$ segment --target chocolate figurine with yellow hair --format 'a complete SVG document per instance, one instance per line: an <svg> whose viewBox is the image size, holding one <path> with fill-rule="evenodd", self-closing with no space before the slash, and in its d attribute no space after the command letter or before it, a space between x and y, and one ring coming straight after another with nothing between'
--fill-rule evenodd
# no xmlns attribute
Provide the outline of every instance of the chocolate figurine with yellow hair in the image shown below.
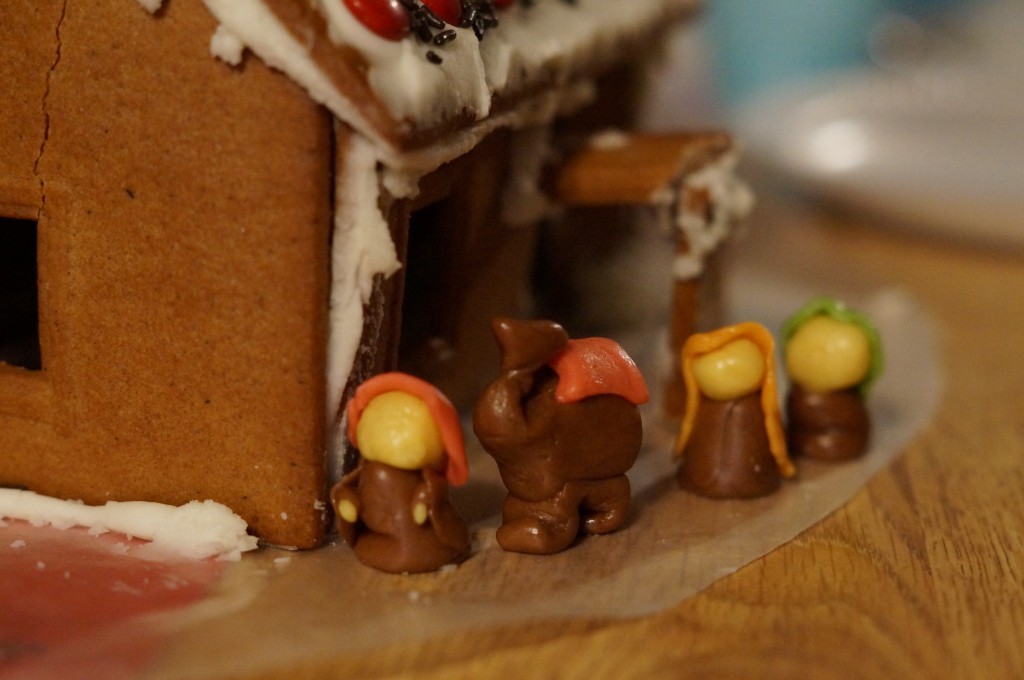
<svg viewBox="0 0 1024 680"><path fill-rule="evenodd" d="M795 454L823 460L845 460L861 456L866 450L870 434L870 421L864 399L882 369L883 359L879 334L866 317L832 298L813 299L787 321L782 330L786 365L792 383L786 402L789 444Z"/></svg>
<svg viewBox="0 0 1024 680"><path fill-rule="evenodd" d="M339 532L362 563L389 573L413 573L431 571L466 558L471 544L467 527L448 499L449 484L462 485L469 477L459 416L447 398L432 385L405 373L384 373L362 383L348 405L348 438L362 454L358 466L333 487L331 495Z"/></svg>
<svg viewBox="0 0 1024 680"><path fill-rule="evenodd" d="M780 486L782 478L792 476L795 470L788 456L776 391L773 338L765 327L752 321L689 336L682 350L682 371L687 394L686 408L675 452L682 460L677 476L681 486L701 495L716 498L752 498L769 494Z"/></svg>

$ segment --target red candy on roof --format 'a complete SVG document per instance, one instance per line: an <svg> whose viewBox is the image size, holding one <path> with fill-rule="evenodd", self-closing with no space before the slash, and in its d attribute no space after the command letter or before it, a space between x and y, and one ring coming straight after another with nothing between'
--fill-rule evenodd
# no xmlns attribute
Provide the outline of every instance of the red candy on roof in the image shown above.
<svg viewBox="0 0 1024 680"><path fill-rule="evenodd" d="M344 4L351 12L356 19L374 33L386 39L396 41L400 40L410 33L410 21L408 13L399 0L343 0Z"/></svg>
<svg viewBox="0 0 1024 680"><path fill-rule="evenodd" d="M429 8L439 18L451 25L456 26L460 25L462 14L462 5L461 0L422 0L423 5Z"/></svg>

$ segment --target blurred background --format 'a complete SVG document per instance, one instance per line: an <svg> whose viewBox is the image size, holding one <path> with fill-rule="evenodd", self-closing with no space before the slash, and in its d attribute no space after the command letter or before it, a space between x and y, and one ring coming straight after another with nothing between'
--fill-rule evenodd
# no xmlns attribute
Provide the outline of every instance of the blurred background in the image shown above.
<svg viewBox="0 0 1024 680"><path fill-rule="evenodd" d="M647 102L643 125L654 130L684 127L730 127L742 144L757 181L873 215L881 225L922 230L939 236L1008 248L1024 247L1024 58L1024 0L710 0L703 20L676 37L657 76L662 84Z"/></svg>

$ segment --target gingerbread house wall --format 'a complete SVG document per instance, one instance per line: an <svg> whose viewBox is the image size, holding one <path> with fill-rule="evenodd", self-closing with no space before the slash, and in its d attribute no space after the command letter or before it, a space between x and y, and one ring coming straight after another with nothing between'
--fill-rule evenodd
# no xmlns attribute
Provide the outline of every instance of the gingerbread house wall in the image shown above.
<svg viewBox="0 0 1024 680"><path fill-rule="evenodd" d="M217 26L200 3L170 2L155 20L132 2L7 0L0 9L0 78L17 89L11 105L0 108L0 216L37 220L41 371L0 365L0 482L93 503L141 498L173 503L212 497L239 512L260 536L274 543L308 547L323 537L324 376L329 233L332 213L331 120L297 86L254 59L235 70L209 57L208 41Z"/></svg>

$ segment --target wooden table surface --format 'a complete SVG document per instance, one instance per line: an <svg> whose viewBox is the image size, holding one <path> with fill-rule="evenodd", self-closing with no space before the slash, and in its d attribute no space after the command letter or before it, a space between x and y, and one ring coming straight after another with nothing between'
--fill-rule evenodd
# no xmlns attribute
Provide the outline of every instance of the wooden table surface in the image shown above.
<svg viewBox="0 0 1024 680"><path fill-rule="evenodd" d="M292 669L291 677L377 677L424 678L482 677L633 678L1001 678L1024 677L1024 375L1020 348L1024 347L1024 254L982 249L882 227L880 219L832 214L790 201L761 202L741 251L743 259L767 257L790 274L852 286L898 286L913 294L936 320L946 385L938 413L926 430L844 507L794 540L658 615L631 621L562 623L478 632L448 639L440 646L393 647L371 657L310 660L308 667ZM801 260L799 243L818 241L844 254L842 263Z"/></svg>

